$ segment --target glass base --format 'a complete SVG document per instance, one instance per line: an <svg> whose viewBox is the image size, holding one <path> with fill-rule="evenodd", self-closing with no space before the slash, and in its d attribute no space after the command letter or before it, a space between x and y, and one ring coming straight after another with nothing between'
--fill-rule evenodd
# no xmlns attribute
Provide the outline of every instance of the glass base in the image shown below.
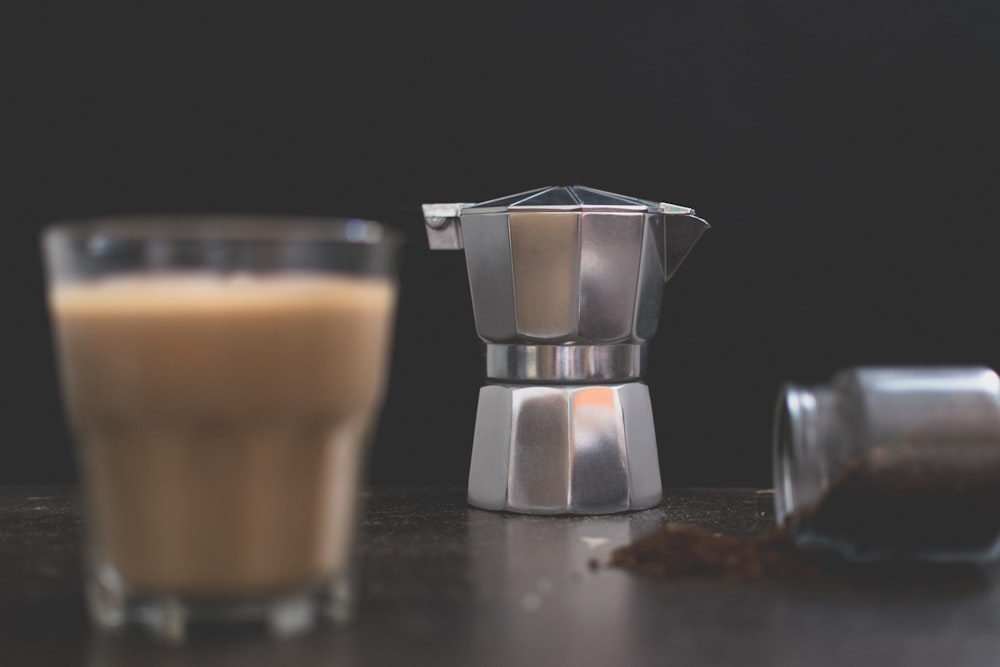
<svg viewBox="0 0 1000 667"><path fill-rule="evenodd" d="M313 588L269 597L226 602L193 601L167 594L140 594L128 591L114 571L108 569L90 578L86 589L89 613L93 624L101 631L112 633L138 631L167 643L181 644L194 634L237 633L265 634L280 640L295 637L325 621L341 624L348 622L354 616L354 596L349 573L344 572Z"/></svg>

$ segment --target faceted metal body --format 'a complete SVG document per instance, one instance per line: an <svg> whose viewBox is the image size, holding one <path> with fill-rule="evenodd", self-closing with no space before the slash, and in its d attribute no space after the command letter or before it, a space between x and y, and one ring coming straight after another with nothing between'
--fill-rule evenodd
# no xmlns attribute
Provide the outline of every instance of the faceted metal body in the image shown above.
<svg viewBox="0 0 1000 667"><path fill-rule="evenodd" d="M425 206L425 216L444 220L437 229L429 222L432 247L464 248L477 329L482 340L493 343L602 344L645 342L655 334L659 321L663 287L707 225L688 208L644 201L579 186L544 189L476 205Z"/></svg>
<svg viewBox="0 0 1000 667"><path fill-rule="evenodd" d="M645 345L658 328L663 287L708 225L689 208L628 197L580 186L560 186L540 189L478 204L428 204L423 207L431 249L464 249L478 336L487 344L487 376L502 384L485 386L480 394L469 486L469 503L483 508L531 513L604 513L649 507L659 502L661 491L651 408L647 388L637 381L645 374Z"/></svg>
<svg viewBox="0 0 1000 667"><path fill-rule="evenodd" d="M487 385L480 391L469 483L469 502L479 508L539 514L594 514L643 509L659 504L662 491L651 406L647 386L639 381L615 385L575 386Z"/></svg>

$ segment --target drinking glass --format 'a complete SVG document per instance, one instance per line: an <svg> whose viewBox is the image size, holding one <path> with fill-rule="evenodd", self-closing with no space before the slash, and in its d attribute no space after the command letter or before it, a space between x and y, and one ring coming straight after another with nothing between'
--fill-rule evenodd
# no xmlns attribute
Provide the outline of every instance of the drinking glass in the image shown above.
<svg viewBox="0 0 1000 667"><path fill-rule="evenodd" d="M98 628L113 630L139 626L168 641L181 642L193 628L236 624L286 637L302 632L324 617L345 620L353 610L352 557L365 452L377 421L386 386L395 313L397 236L376 222L354 219L259 218L211 216L110 219L60 224L45 230L42 239L62 392L81 475L86 527L86 592L90 615Z"/></svg>

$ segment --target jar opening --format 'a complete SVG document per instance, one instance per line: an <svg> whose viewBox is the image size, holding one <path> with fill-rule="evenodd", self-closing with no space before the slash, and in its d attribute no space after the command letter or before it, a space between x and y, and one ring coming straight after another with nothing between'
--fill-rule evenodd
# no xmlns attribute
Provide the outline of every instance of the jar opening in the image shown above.
<svg viewBox="0 0 1000 667"><path fill-rule="evenodd" d="M786 385L780 393L776 408L773 432L772 457L776 521L779 526L788 523L794 532L795 511L802 505L802 491L800 485L804 463L802 458L809 449L810 424L815 421L816 401L811 392L795 385Z"/></svg>

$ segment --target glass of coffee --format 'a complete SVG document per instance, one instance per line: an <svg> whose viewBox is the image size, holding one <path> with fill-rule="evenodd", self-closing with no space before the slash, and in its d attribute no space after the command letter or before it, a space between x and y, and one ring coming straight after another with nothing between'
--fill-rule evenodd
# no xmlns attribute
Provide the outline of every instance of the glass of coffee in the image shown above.
<svg viewBox="0 0 1000 667"><path fill-rule="evenodd" d="M397 237L378 223L364 220L212 217L111 219L53 226L42 235L62 389L80 467L87 533L86 585L90 616L99 628L115 630L138 625L168 641L181 641L192 628L246 625L283 637L298 634L321 618L348 619L352 610L351 560L366 447L375 426L386 387L395 310Z"/></svg>

